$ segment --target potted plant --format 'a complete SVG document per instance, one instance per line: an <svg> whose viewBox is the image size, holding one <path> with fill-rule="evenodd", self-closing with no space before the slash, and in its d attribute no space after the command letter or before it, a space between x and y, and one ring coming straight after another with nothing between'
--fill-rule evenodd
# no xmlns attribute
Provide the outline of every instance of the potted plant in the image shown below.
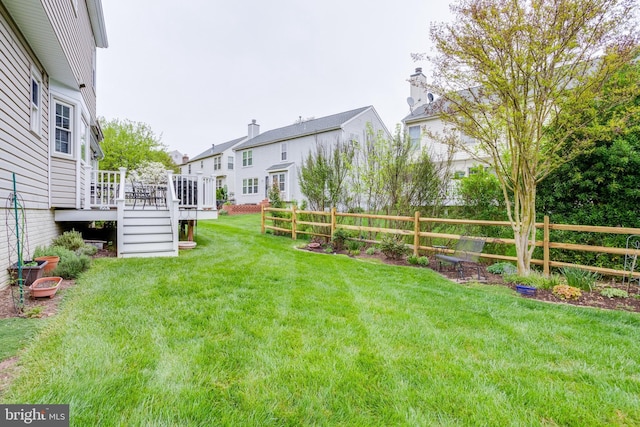
<svg viewBox="0 0 640 427"><path fill-rule="evenodd" d="M516 291L522 295L528 296L532 296L536 294L537 288L533 286L526 285L521 283L517 283L516 286Z"/></svg>
<svg viewBox="0 0 640 427"><path fill-rule="evenodd" d="M62 280L62 277L44 277L35 280L29 287L30 291L30 295L34 298L41 297L46 297L53 298L53 297L57 291Z"/></svg>
<svg viewBox="0 0 640 427"><path fill-rule="evenodd" d="M22 275L20 278L18 273L19 269L17 263L12 264L8 269L12 282L17 283L19 279L23 279L23 286L29 286L36 280L42 277L44 269L48 262L45 260L38 261L32 260L25 260L21 266L22 270Z"/></svg>

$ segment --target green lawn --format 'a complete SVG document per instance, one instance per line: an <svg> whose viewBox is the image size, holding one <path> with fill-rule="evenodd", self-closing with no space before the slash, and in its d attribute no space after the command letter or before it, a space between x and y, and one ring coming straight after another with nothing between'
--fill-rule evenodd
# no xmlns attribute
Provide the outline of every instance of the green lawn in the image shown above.
<svg viewBox="0 0 640 427"><path fill-rule="evenodd" d="M640 315L550 304L524 299L504 287L463 286L446 281L428 270L394 266L296 250L292 239L259 234L259 216L224 217L199 226L197 248L174 259L99 259L67 295L61 312L40 331L38 342L31 344L21 359L25 369L2 400L6 403L70 403L73 425L179 426L360 425L367 426L416 425L640 425Z"/></svg>

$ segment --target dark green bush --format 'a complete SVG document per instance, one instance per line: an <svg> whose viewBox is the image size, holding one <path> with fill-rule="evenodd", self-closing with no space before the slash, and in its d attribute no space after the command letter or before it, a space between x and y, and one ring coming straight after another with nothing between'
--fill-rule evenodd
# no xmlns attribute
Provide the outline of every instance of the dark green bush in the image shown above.
<svg viewBox="0 0 640 427"><path fill-rule="evenodd" d="M382 239L380 245L380 249L383 254L388 258L393 259L399 259L410 251L409 247L404 243L402 236L392 235L385 235Z"/></svg>
<svg viewBox="0 0 640 427"><path fill-rule="evenodd" d="M79 249L86 245L81 233L74 230L64 232L64 233L53 240L52 246L58 246L74 251Z"/></svg>
<svg viewBox="0 0 640 427"><path fill-rule="evenodd" d="M74 279L78 277L80 273L86 270L90 267L91 259L86 255L78 255L72 252L74 257L68 259L67 258L63 264L62 259L61 260L57 267L53 272L53 275L62 277L65 279Z"/></svg>

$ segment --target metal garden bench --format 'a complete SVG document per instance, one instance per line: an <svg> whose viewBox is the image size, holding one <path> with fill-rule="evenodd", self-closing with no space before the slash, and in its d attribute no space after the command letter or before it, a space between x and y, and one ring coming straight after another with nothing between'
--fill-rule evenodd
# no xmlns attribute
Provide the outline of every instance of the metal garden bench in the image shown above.
<svg viewBox="0 0 640 427"><path fill-rule="evenodd" d="M478 280L481 280L481 272L482 266L478 261L486 241L480 239L476 239L465 237L461 237L458 241L454 249L453 253L449 255L445 254L435 254L439 264L439 269L441 269L443 264L452 264L458 273L459 279L465 279L464 272L465 263L477 268Z"/></svg>

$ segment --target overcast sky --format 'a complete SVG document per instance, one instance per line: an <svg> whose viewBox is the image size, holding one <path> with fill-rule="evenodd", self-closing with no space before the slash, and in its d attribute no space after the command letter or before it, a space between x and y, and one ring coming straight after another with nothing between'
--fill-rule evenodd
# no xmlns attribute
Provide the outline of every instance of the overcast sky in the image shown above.
<svg viewBox="0 0 640 427"><path fill-rule="evenodd" d="M324 0L224 1L198 0L103 0L109 47L98 52L98 114L108 119L120 118L147 123L171 150L175 149L192 157L216 144L246 135L248 123L255 118L263 131L293 124L299 118L320 117L369 105L373 105L391 132L409 111L406 99L409 95L408 77L418 66L427 69L428 64L412 61L411 53L428 52L430 48L428 33L430 22L450 20L448 1L418 0Z"/></svg>

